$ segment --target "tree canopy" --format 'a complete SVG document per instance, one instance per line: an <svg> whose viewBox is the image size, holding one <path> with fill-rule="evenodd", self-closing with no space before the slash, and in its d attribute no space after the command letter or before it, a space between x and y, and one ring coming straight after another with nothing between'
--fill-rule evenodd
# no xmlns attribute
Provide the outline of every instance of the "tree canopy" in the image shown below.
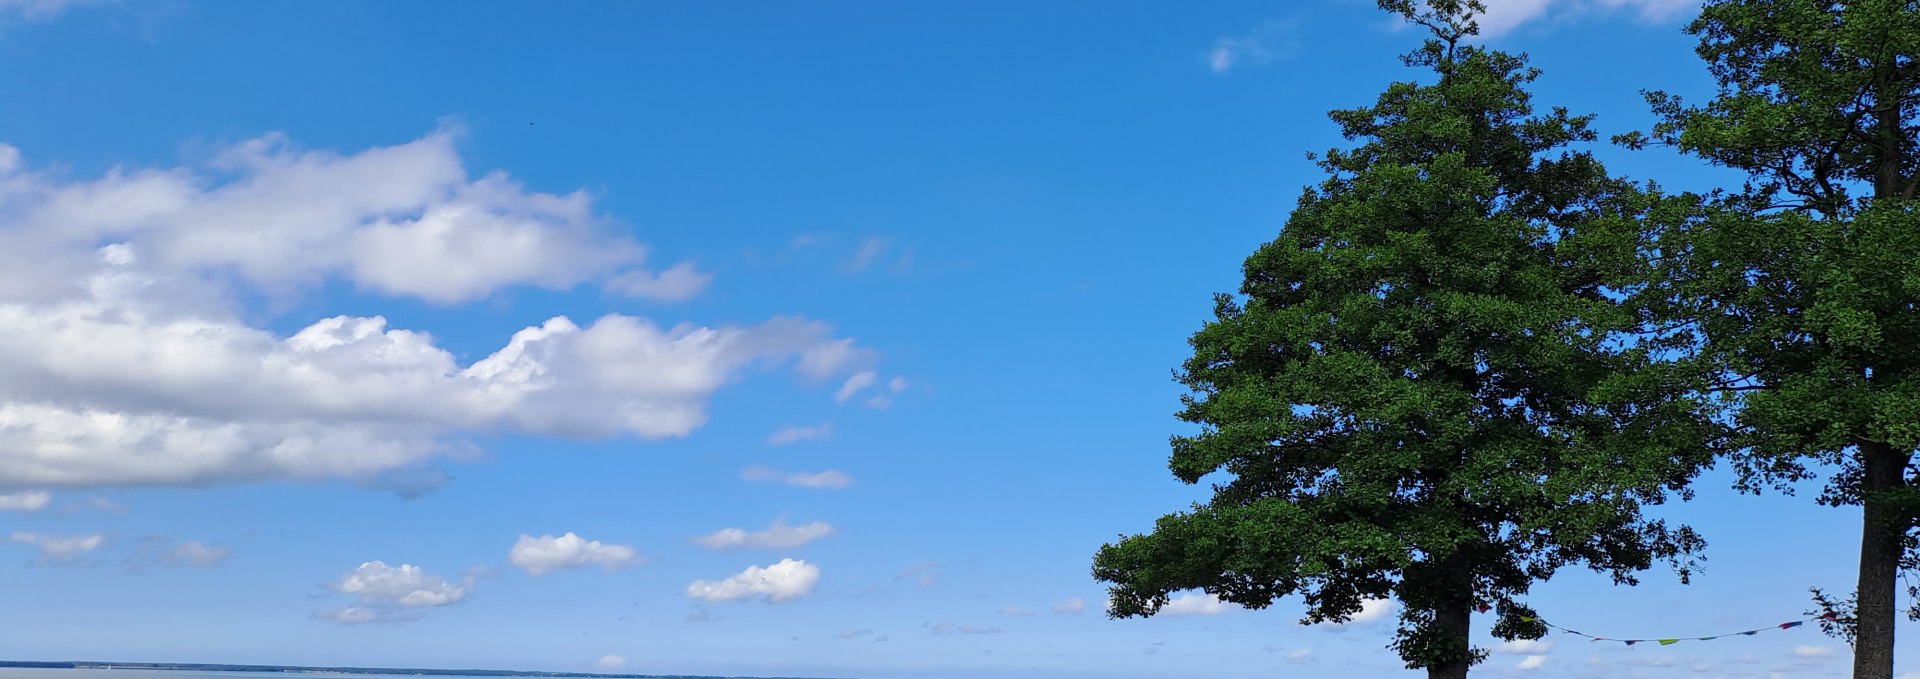
<svg viewBox="0 0 1920 679"><path fill-rule="evenodd" d="M1576 563L1628 584L1657 561L1670 562L1685 580L1703 543L1690 529L1647 517L1642 510L1678 494L1709 460L1718 427L1703 412L1690 371L1663 361L1674 348L1640 295L1654 269L1648 254L1656 232L1693 214L1692 203L1615 177L1578 145L1595 140L1589 118L1558 108L1536 113L1526 87L1538 75L1521 57L1465 44L1479 2L1382 2L1382 6L1430 28L1436 36L1404 60L1431 73L1430 82L1394 82L1371 106L1330 113L1352 146L1316 158L1328 178L1305 191L1279 235L1246 259L1240 294L1216 296L1214 318L1198 331L1177 379L1191 389L1178 416L1200 432L1172 438L1171 472L1185 483L1215 480L1211 500L1158 520L1150 533L1123 537L1095 555L1094 576L1110 584L1112 616L1152 616L1176 592L1198 588L1237 605L1260 609L1289 594L1304 597L1307 622L1345 620L1370 599L1391 597L1404 604L1394 648L1410 666L1438 677L1460 677L1486 653L1468 643L1473 611L1498 608L1497 638L1537 638L1546 632L1522 601L1532 584Z"/></svg>
<svg viewBox="0 0 1920 679"><path fill-rule="evenodd" d="M1687 30L1701 39L1697 50L1719 85L1714 98L1697 108L1659 91L1647 97L1661 120L1650 135L1626 135L1628 145L1663 144L1749 175L1745 187L1711 195L1703 218L1685 221L1661 236L1661 284L1652 294L1698 335L1692 352L1717 373L1711 389L1733 408L1735 462L1743 490L1783 489L1830 470L1822 504L1865 506L1854 626L1855 679L1891 678L1897 569L1917 561L1912 533L1920 507L1910 460L1920 438L1920 319L1920 216L1915 213L1920 171L1915 114L1920 108L1920 6L1906 0L1721 0L1709 3Z"/></svg>

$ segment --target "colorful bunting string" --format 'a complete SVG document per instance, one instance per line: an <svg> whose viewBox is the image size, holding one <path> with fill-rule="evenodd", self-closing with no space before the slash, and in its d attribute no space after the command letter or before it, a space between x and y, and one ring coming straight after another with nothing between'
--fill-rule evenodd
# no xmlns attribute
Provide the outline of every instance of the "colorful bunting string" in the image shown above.
<svg viewBox="0 0 1920 679"><path fill-rule="evenodd" d="M1683 641L1706 641L1733 636L1753 636L1759 632L1777 629L1786 630L1801 626L1809 622L1824 621L1837 621L1837 614L1830 612L1826 612L1818 617L1781 623L1773 626L1707 636L1642 639L1611 638L1592 635L1556 625L1533 616L1519 616L1522 621L1537 622L1548 627L1568 634L1586 638L1596 642L1603 641L1618 641L1630 646L1642 643L1656 643L1663 646L1670 645Z"/></svg>

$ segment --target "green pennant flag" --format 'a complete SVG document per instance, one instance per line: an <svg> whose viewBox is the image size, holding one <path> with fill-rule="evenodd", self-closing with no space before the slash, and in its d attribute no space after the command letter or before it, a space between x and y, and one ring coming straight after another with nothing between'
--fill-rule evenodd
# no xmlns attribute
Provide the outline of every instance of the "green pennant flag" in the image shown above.
<svg viewBox="0 0 1920 679"><path fill-rule="evenodd" d="M1680 639L1659 639L1658 642L1661 645L1671 645L1677 643Z"/></svg>

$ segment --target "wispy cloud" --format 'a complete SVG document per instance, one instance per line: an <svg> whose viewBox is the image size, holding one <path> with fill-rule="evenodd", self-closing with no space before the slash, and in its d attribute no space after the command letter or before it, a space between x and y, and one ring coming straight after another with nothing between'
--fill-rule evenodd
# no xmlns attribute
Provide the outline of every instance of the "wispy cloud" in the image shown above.
<svg viewBox="0 0 1920 679"><path fill-rule="evenodd" d="M737 528L727 528L693 539L694 544L710 549L751 548L794 548L833 534L835 530L831 525L823 521L817 521L797 526L788 525L777 519L768 528L758 531L749 531Z"/></svg>
<svg viewBox="0 0 1920 679"><path fill-rule="evenodd" d="M50 503L52 496L50 492L42 490L29 490L0 495L0 511L36 512L43 509Z"/></svg>
<svg viewBox="0 0 1920 679"><path fill-rule="evenodd" d="M1075 615L1083 613L1086 605L1083 598L1075 597L1053 604L1052 611L1057 614L1070 615Z"/></svg>
<svg viewBox="0 0 1920 679"><path fill-rule="evenodd" d="M91 552L106 544L106 537L102 534L59 537L22 531L16 531L10 535L8 541L33 546L37 553L37 561L53 563L68 563L86 553Z"/></svg>
<svg viewBox="0 0 1920 679"><path fill-rule="evenodd" d="M832 427L830 423L822 423L818 425L806 426L786 426L769 435L766 441L769 445L779 446L792 444L803 441L827 438L832 434Z"/></svg>
<svg viewBox="0 0 1920 679"><path fill-rule="evenodd" d="M1486 0L1486 13L1476 17L1482 38L1499 38L1525 25L1549 23L1571 23L1575 20L1606 14L1626 12L1641 22L1657 24L1675 21L1698 9L1701 4L1701 0ZM1395 26L1405 26L1397 21Z"/></svg>
<svg viewBox="0 0 1920 679"><path fill-rule="evenodd" d="M983 627L966 624L957 624L951 621L923 623L923 627L927 628L934 634L940 635L953 634L965 634L969 635L986 634L998 634L1003 631L997 627Z"/></svg>
<svg viewBox="0 0 1920 679"><path fill-rule="evenodd" d="M937 585L943 575L943 564L937 561L928 560L905 567L895 578L896 581L913 578L917 587L924 589Z"/></svg>
<svg viewBox="0 0 1920 679"><path fill-rule="evenodd" d="M753 466L742 470L742 480L758 482L775 482L798 487L825 489L842 489L852 486L853 480L848 474L835 470L828 470L816 473L797 472L793 473L782 472L765 466Z"/></svg>
<svg viewBox="0 0 1920 679"><path fill-rule="evenodd" d="M53 19L70 8L88 4L100 4L104 0L0 0L0 19L16 19L26 21L43 21Z"/></svg>
<svg viewBox="0 0 1920 679"><path fill-rule="evenodd" d="M1298 22L1294 20L1281 21L1271 21L1243 36L1218 38L1213 46L1205 55L1206 64L1215 73L1225 73L1237 67L1262 65L1292 56L1299 49Z"/></svg>

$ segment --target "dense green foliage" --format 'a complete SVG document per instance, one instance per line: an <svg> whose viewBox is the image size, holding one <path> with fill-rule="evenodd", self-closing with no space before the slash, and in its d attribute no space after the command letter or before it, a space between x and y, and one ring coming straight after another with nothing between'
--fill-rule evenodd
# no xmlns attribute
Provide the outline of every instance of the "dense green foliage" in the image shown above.
<svg viewBox="0 0 1920 679"><path fill-rule="evenodd" d="M1095 577L1110 584L1113 616L1152 615L1177 591L1199 589L1253 609L1294 593L1304 596L1308 621L1346 620L1368 599L1392 597L1404 604L1395 648L1409 665L1437 676L1462 676L1485 652L1469 645L1470 614L1481 605L1498 607L1500 639L1537 638L1545 633L1521 600L1533 583L1577 563L1627 583L1659 560L1673 563L1684 579L1702 542L1692 531L1643 517L1643 508L1677 494L1709 459L1717 428L1686 395L1701 385L1679 383L1689 372L1659 360L1671 350L1638 296L1652 270L1647 250L1655 232L1692 214L1692 204L1610 176L1596 159L1569 146L1594 140L1588 118L1559 109L1536 115L1525 87L1537 74L1519 57L1463 44L1475 2L1395 3L1381 4L1433 29L1437 37L1405 60L1434 74L1433 83L1393 83L1374 105L1330 114L1354 146L1318 159L1329 178L1305 192L1278 237L1247 258L1240 296L1218 295L1214 319L1196 334L1179 379L1192 390L1179 417L1202 428L1172 441L1171 471L1186 484L1218 478L1211 501L1158 520L1153 531L1104 546L1095 558Z"/></svg>
<svg viewBox="0 0 1920 679"><path fill-rule="evenodd" d="M1689 29L1719 86L1716 97L1698 108L1659 92L1648 96L1662 120L1650 137L1629 136L1628 144L1662 143L1749 175L1743 190L1714 195L1708 216L1667 232L1660 243L1665 278L1659 294L1698 330L1698 356L1718 370L1718 392L1734 410L1736 462L1744 489L1782 488L1832 469L1821 503L1865 506L1863 539L1853 629L1856 679L1891 678L1895 584L1901 563L1915 564L1913 531L1920 498L1910 482L1912 453L1920 442L1920 342L1920 220L1914 200L1920 185L1920 155L1914 120L1920 101L1920 3L1905 1L1724 0L1709 3Z"/></svg>

